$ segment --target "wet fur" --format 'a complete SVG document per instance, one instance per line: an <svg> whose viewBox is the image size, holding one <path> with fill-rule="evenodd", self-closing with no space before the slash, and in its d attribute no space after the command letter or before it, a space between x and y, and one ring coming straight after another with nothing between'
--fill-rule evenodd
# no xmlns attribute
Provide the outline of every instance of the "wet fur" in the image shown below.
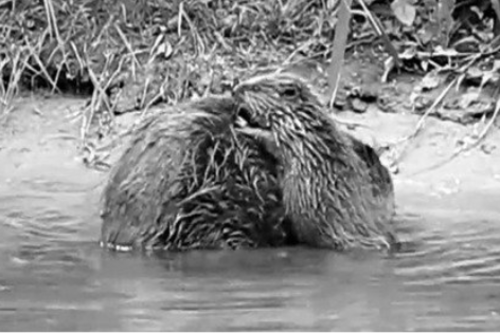
<svg viewBox="0 0 500 333"><path fill-rule="evenodd" d="M165 109L145 119L135 132L131 141L113 170L103 193L102 229L101 242L109 248L141 248L170 250L234 248L283 245L287 237L281 193L277 179L277 162L256 140L235 132L232 126L235 106L232 99L216 97Z"/></svg>
<svg viewBox="0 0 500 333"><path fill-rule="evenodd" d="M300 242L311 246L331 248L341 250L356 248L373 248L382 249L393 248L397 243L392 227L391 221L394 213L394 196L392 180L388 171L380 162L379 158L373 149L338 129L321 104L315 91L298 77L288 73L275 73L252 78L238 85L234 90L234 96L239 104L239 115L245 119L248 127L245 131L250 136L267 140L268 150L279 160L283 170L280 180L286 212L291 221L294 231Z"/></svg>

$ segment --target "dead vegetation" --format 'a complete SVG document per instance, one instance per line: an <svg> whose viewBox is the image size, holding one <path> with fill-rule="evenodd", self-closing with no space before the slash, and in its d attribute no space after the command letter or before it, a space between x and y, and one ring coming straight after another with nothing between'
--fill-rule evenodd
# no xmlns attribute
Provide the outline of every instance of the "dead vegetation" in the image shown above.
<svg viewBox="0 0 500 333"><path fill-rule="evenodd" d="M69 92L91 96L88 105L82 113L82 141L94 127L102 131L116 114L134 110L145 110L159 102L174 103L180 100L228 90L234 81L261 68L292 65L312 61L328 66L323 81L319 80L320 88L327 88L331 104L343 98L336 93L348 89L348 78L340 78L344 55L348 59L362 52L374 54L384 70L377 83L395 81L400 74L411 72L418 74L419 79L410 95L413 112L422 113L422 123L409 138L416 135L428 115L444 117L446 106L444 89L461 91L456 102L463 110L476 110L462 113L476 120L496 112L500 63L500 0L427 0L423 1L405 0L240 0L236 1L224 0L103 0L5 0L0 2L0 69L2 76L0 87L0 118L12 112L12 100L21 89L48 89L51 93ZM354 87L346 96L352 99L363 98L362 87ZM482 103L480 112L474 108L485 91L490 98L488 103ZM432 91L436 94L424 104L422 97ZM97 118L101 126L92 126Z"/></svg>
<svg viewBox="0 0 500 333"><path fill-rule="evenodd" d="M105 0L49 0L45 1L8 0L0 2L1 35L0 40L0 56L4 90L12 85L33 88L44 86L55 92L68 91L87 94L96 91L109 95L111 90L140 75L144 75L142 96L138 95L136 101L142 108L147 100L154 100L147 86L160 85L153 76L169 82L163 94L170 101L203 94L208 90L219 90L234 79L259 67L288 64L306 59L327 60L337 49L351 51L361 44L382 41L384 54L389 52L387 71L396 69L431 72L457 69L477 54L490 55L500 43L498 38L500 7L497 0L468 1L442 0L428 0L421 2L409 0L371 0L359 1L331 0L273 0L269 1L189 0L182 1L150 0L131 1ZM332 48L337 22L350 15L337 15L342 2L353 11L352 22L337 35L337 41L349 35L349 44L341 43ZM156 75L143 74L149 70Z"/></svg>
<svg viewBox="0 0 500 333"><path fill-rule="evenodd" d="M4 84L8 86L10 76L22 72L23 84L30 89L44 84L54 91L70 91L86 93L97 85L105 91L125 72L130 70L132 77L140 74L142 68L156 61L164 62L165 75L172 81L178 81L177 86L182 89L172 89L173 98L183 98L194 90L198 93L204 93L200 87L190 87L195 79L190 77L195 70L202 70L196 74L205 80L211 69L221 71L208 76L223 81L219 76L232 78L259 65L283 63L294 53L300 53L308 57L315 57L328 51L335 23L334 7L320 1L205 1L199 0L177 1L144 0L140 1L119 1L49 0L45 1L4 1L0 3L1 35L0 39ZM17 62L24 64L22 68L15 66Z"/></svg>

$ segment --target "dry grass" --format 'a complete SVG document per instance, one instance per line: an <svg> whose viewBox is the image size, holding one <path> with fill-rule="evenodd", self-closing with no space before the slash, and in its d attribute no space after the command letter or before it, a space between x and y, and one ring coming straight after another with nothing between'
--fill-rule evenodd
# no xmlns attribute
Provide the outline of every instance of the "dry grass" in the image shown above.
<svg viewBox="0 0 500 333"><path fill-rule="evenodd" d="M169 103L210 93L221 93L237 79L261 67L266 67L284 63L288 65L307 59L326 59L331 52L338 5L340 0L240 0L236 1L222 0L207 1L203 0L105 0L71 0L21 1L0 1L0 61L0 68L3 79L0 83L0 117L4 117L12 111L11 102L19 88L35 89L41 87L53 92L92 93L92 98L82 114L82 137L84 144L95 119L95 113L103 111L112 119L115 112L129 108L146 110L160 100ZM120 87L124 85L132 86L130 96L125 95ZM136 88L132 82L138 82Z"/></svg>
<svg viewBox="0 0 500 333"><path fill-rule="evenodd" d="M201 70L201 76L214 72L222 72L211 75L230 80L256 66L276 63L285 60L293 52L302 57L320 57L328 54L334 31L336 7L331 5L332 1L268 0L212 1L195 0L179 1L156 0L124 1L115 0L101 1L78 0L16 1L0 1L0 55L4 83L19 84L14 78L20 78L30 89L44 84L54 91L63 90L75 90L80 86L99 84L101 94L125 66L135 76L145 65L157 60L164 62L166 76L175 88L182 87L174 98L181 98L192 93L183 91L187 89L197 93L204 90L189 86L186 81L191 70ZM16 54L7 48L16 44Z"/></svg>
<svg viewBox="0 0 500 333"><path fill-rule="evenodd" d="M349 28L350 0L123 0L49 0L41 1L19 0L0 0L0 122L13 111L12 101L21 88L48 88L53 92L91 93L92 97L87 107L82 113L81 135L84 148L94 151L86 139L95 119L95 113L105 110L106 117L112 120L116 110L130 108L142 109L144 115L152 105L159 101L171 103L209 93L220 93L238 79L262 67L289 65L309 59L322 60L333 58L329 69L330 103L336 95ZM377 17L372 14L363 0L356 0L362 10L355 11L357 16L362 16L372 25L372 34L382 39L386 50L397 67L401 66L398 52L390 40L388 34L401 36L400 45L406 45L403 25L391 24L392 30L383 27ZM123 84L132 85L130 96L121 96ZM491 0L498 20L500 2ZM446 27L446 40L450 39L452 28ZM449 5L444 17L451 17L451 5ZM480 51L478 56L485 57L490 55ZM498 42L498 36L490 46ZM427 59L416 59L426 63ZM418 135L419 126L413 136Z"/></svg>
<svg viewBox="0 0 500 333"><path fill-rule="evenodd" d="M12 101L16 94L18 89L21 76L25 69L25 63L22 59L23 51L13 45L8 51L7 55L2 59L0 59L0 72L2 75L4 83L0 82L0 124L5 119L12 110Z"/></svg>

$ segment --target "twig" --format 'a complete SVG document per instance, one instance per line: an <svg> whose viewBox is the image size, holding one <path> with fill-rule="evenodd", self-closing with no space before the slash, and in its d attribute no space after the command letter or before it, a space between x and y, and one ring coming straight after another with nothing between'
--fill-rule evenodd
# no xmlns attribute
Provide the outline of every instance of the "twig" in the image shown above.
<svg viewBox="0 0 500 333"><path fill-rule="evenodd" d="M485 139L488 133L495 122L497 118L500 111L500 98L498 98L496 104L494 112L490 120L479 135L475 141L465 146L465 144L448 157L441 161L433 165L413 173L412 176L417 175L424 172L433 170L438 168L448 163L457 157L461 154L468 151L477 146Z"/></svg>
<svg viewBox="0 0 500 333"><path fill-rule="evenodd" d="M25 62L22 58L22 50L15 49L14 52L13 58L10 62L12 65L12 69L10 73L8 82L6 83L7 87L6 90L4 86L5 82L0 82L1 90L2 94L0 104L1 104L0 113L3 122L14 108L12 104L14 97L18 88L19 81L24 70L25 66L24 67ZM8 59L0 63L0 73L3 68L9 61Z"/></svg>
<svg viewBox="0 0 500 333"><path fill-rule="evenodd" d="M331 61L328 71L328 75L329 87L328 96L330 96L329 103L330 108L333 107L337 92L341 75L341 70L344 60L344 54L346 46L348 31L349 33L349 23L351 14L350 11L352 0L341 0L340 7L338 13L338 20L335 32Z"/></svg>
<svg viewBox="0 0 500 333"><path fill-rule="evenodd" d="M363 10L368 18L370 23L378 36L382 37L384 43L388 51L391 55L394 60L396 66L400 68L401 62L397 50L395 49L385 31L381 28L381 24L377 17L373 15L364 2L364 0L357 0L360 5L362 6Z"/></svg>
<svg viewBox="0 0 500 333"><path fill-rule="evenodd" d="M441 93L436 99L433 103L426 111L419 120L413 132L409 135L395 143L396 145L400 143L405 143L398 156L396 157L394 162L399 163L405 154L410 141L414 139L418 135L425 125L425 121L429 115L433 112L444 99L448 93L450 89L454 86L471 66L480 58L481 58L482 54L477 54L465 65L459 71L460 75L455 77Z"/></svg>
<svg viewBox="0 0 500 333"><path fill-rule="evenodd" d="M51 85L53 90L58 90L56 91L60 92L59 88L58 88L56 83L53 79L48 72L47 68L44 65L40 58L38 53L37 53L32 45L30 45L29 40L28 42L26 35L25 38L25 43L27 47L30 54L37 63L41 70L47 80Z"/></svg>
<svg viewBox="0 0 500 333"><path fill-rule="evenodd" d="M456 83L459 77L457 75L448 85L435 100L433 103L420 118L414 130L411 134L404 138L400 140L400 142L407 141L414 139L420 132L423 128L426 120L431 113L436 109L439 104L443 101L447 94Z"/></svg>
<svg viewBox="0 0 500 333"><path fill-rule="evenodd" d="M130 55L131 55L133 60L132 65L132 71L134 79L135 79L136 75L135 74L135 65L140 66L139 60L135 57L135 53L131 44L128 40L125 35L116 23L114 25L115 28L122 40L125 44L128 50Z"/></svg>
<svg viewBox="0 0 500 333"><path fill-rule="evenodd" d="M62 41L57 24L57 21L52 2L51 0L47 0L43 1L45 8L47 16L47 20L49 25L51 36L53 32L55 36L57 41L60 46L63 46L64 44Z"/></svg>

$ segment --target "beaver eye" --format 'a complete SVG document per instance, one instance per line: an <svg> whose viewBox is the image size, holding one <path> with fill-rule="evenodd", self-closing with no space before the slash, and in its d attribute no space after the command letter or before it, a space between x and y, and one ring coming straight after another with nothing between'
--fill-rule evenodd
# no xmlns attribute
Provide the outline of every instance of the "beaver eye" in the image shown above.
<svg viewBox="0 0 500 333"><path fill-rule="evenodd" d="M294 87L288 87L283 90L282 94L284 97L293 98L298 96L299 94L298 89L297 89Z"/></svg>

